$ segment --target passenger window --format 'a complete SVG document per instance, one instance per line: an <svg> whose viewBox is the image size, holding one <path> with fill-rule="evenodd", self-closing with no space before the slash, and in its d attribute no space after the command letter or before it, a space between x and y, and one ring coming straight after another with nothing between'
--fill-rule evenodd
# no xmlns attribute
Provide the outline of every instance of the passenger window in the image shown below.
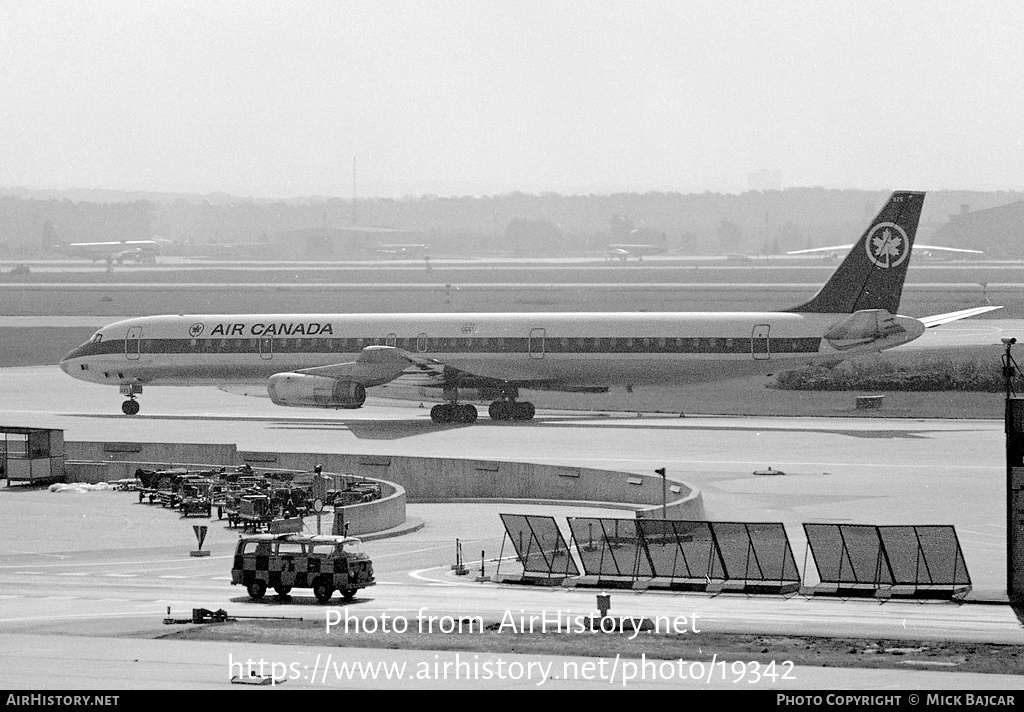
<svg viewBox="0 0 1024 712"><path fill-rule="evenodd" d="M302 555L304 552L304 548L301 543L291 542L280 542L278 548L278 555Z"/></svg>

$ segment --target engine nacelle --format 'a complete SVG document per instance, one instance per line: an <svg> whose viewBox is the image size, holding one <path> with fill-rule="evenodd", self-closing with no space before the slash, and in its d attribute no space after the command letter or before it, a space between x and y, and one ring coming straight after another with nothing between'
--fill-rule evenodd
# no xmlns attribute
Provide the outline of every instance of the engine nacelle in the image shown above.
<svg viewBox="0 0 1024 712"><path fill-rule="evenodd" d="M366 396L365 388L361 383L320 376L295 373L281 373L270 377L267 388L270 398L275 404L285 406L357 409L364 404Z"/></svg>

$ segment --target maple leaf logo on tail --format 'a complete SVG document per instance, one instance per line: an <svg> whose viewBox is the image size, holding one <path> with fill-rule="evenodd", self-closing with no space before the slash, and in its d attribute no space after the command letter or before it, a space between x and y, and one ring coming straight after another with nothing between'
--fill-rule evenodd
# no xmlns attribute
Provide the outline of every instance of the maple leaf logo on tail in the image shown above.
<svg viewBox="0 0 1024 712"><path fill-rule="evenodd" d="M902 263L909 256L908 241L905 231L899 226L891 222L877 223L865 243L868 259L876 266L883 269L888 269Z"/></svg>

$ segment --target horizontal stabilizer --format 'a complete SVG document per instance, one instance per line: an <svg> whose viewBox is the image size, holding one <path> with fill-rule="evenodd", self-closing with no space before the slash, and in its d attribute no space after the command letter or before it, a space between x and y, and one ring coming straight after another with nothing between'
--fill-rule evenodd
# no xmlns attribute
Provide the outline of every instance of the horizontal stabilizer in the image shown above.
<svg viewBox="0 0 1024 712"><path fill-rule="evenodd" d="M914 244L914 250L918 252L933 252L957 254L984 255L984 251L972 249L957 248L920 244ZM788 255L829 254L837 254L851 249L854 245L848 244L843 245L839 245L790 251L785 252Z"/></svg>
<svg viewBox="0 0 1024 712"><path fill-rule="evenodd" d="M983 306L927 317L923 317L918 320L929 328L975 316L1002 308L1002 306Z"/></svg>

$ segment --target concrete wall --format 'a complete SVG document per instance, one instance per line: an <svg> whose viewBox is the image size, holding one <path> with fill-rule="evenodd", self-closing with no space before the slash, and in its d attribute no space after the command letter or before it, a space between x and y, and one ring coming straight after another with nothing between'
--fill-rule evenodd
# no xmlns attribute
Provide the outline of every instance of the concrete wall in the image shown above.
<svg viewBox="0 0 1024 712"><path fill-rule="evenodd" d="M400 456L359 455L331 453L286 453L240 452L232 445L163 444L159 443L66 443L68 480L76 480L75 471L92 478L97 474L78 467L76 461L105 462L106 481L133 476L136 468L166 468L189 463L231 467L248 462L254 469L279 469L309 472L318 464L327 473L343 473L393 483L404 490L401 497L386 505L389 511L401 502L404 518L404 502L448 501L467 498L484 499L567 500L589 504L607 502L641 505L636 517L660 517L662 508L662 479L654 475L527 463ZM667 515L670 519L705 519L702 495L684 482L669 477Z"/></svg>
<svg viewBox="0 0 1024 712"><path fill-rule="evenodd" d="M65 456L67 460L110 463L108 472L128 472L109 478L116 479L134 476L135 468L146 462L146 469L168 468L184 464L204 464L218 467L235 465L237 449L234 445L212 444L108 442L65 442ZM112 463L134 463L132 468L118 466Z"/></svg>
<svg viewBox="0 0 1024 712"><path fill-rule="evenodd" d="M381 531L399 526L406 521L406 492L404 488L382 480L374 479L381 484L382 498L375 501L345 506L334 511L334 516L332 532L338 534L344 534L344 523L349 525L347 534L352 536Z"/></svg>
<svg viewBox="0 0 1024 712"><path fill-rule="evenodd" d="M593 469L510 462L393 456L303 453L299 454L280 454L277 461L280 467L309 470L318 463L329 472L347 472L364 477L375 477L400 484L407 489L409 502L446 501L468 498L484 499L503 498L534 500L567 500L591 503L610 502L648 505L636 512L638 517L661 517L662 483L660 476ZM701 494L684 482L670 477L667 483L669 488L667 514L671 519L705 519Z"/></svg>

